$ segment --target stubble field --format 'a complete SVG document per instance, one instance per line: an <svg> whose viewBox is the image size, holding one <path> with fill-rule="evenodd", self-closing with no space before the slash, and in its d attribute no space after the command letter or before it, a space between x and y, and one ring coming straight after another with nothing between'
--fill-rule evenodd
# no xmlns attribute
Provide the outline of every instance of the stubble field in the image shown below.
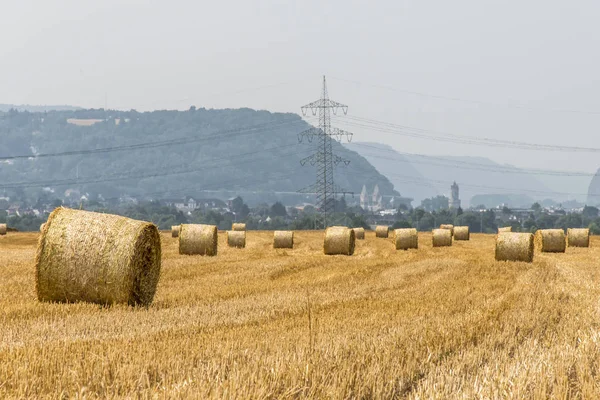
<svg viewBox="0 0 600 400"><path fill-rule="evenodd" d="M431 234L420 233L418 251L396 251L391 239L376 239L372 231L357 245L354 257L322 255L322 232L297 232L294 250L272 250L272 232L248 232L246 249L227 249L224 234L220 232L218 257L179 256L176 239L162 233L163 263L157 295L149 309L124 306L102 307L90 304L43 304L36 300L33 263L38 233L13 233L0 238L0 398L316 398L468 398L600 398L599 368L600 356L600 238L592 237L592 248L568 248L565 254L537 254L532 264L494 262L494 235L472 235L469 242L455 242L451 248L431 248Z"/></svg>

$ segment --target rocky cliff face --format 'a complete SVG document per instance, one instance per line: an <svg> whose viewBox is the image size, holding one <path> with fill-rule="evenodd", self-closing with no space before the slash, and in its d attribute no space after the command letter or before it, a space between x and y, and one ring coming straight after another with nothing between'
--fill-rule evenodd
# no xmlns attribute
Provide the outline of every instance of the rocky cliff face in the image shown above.
<svg viewBox="0 0 600 400"><path fill-rule="evenodd" d="M588 196L587 201L588 205L596 205L600 204L600 168L594 176L591 181L588 190Z"/></svg>

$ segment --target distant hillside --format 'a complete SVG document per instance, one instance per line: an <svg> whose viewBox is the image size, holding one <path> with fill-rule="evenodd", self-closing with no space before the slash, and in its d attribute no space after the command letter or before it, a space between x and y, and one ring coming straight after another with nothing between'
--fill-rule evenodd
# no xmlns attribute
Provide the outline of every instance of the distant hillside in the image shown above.
<svg viewBox="0 0 600 400"><path fill-rule="evenodd" d="M590 205L600 205L600 168L594 176L591 181L589 185L588 191L587 204Z"/></svg>
<svg viewBox="0 0 600 400"><path fill-rule="evenodd" d="M414 206L420 204L421 199L437 194L449 195L451 182L456 181L460 188L460 198L464 207L472 205L471 198L479 194L496 194L507 195L524 194L536 199L553 197L547 193L536 194L535 191L544 192L551 191L535 175L516 173L520 169L509 165L502 165L483 157L438 157L403 154L397 152L389 146L370 143L353 143L348 147L367 158L382 174L387 176L402 195L415 198Z"/></svg>
<svg viewBox="0 0 600 400"><path fill-rule="evenodd" d="M362 142L354 143L344 144L347 148L356 152L367 159L380 173L384 175L393 183L396 190L403 196L413 198L413 206L418 206L422 199L431 197L440 194L438 188L425 182L425 178L418 169L414 166L408 158L397 152L390 146L380 143Z"/></svg>
<svg viewBox="0 0 600 400"><path fill-rule="evenodd" d="M73 106L65 105L24 105L4 104L0 104L0 112L6 112L13 109L20 111L36 112L59 111L72 111L79 110L82 108Z"/></svg>
<svg viewBox="0 0 600 400"><path fill-rule="evenodd" d="M147 113L95 110L55 111L44 113L9 112L0 114L0 156L29 155L129 146L126 151L115 151L25 159L7 160L0 169L0 190L39 192L44 184L56 193L64 193L67 188L108 198L126 195L149 198L179 197L185 195L225 198L239 193L247 200L258 202L289 197L310 202L315 196L300 196L295 192L314 183L316 171L309 161L303 168L299 161L310 155L317 143L298 144L297 134L310 126L297 115L245 109L208 110L193 108L187 111L157 111ZM352 162L349 166L338 165L335 172L335 183L346 190L359 194L364 184L371 190L376 183L384 195L397 195L391 182L379 173L367 160L336 142L333 150ZM134 146L141 143L161 143L169 145Z"/></svg>

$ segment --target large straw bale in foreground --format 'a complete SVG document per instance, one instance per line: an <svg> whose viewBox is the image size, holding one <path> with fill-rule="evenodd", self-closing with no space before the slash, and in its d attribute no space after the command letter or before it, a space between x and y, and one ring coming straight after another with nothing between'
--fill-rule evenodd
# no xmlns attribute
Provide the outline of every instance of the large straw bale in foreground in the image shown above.
<svg viewBox="0 0 600 400"><path fill-rule="evenodd" d="M469 226L455 226L453 232L454 240L461 241L466 241L470 240L470 233Z"/></svg>
<svg viewBox="0 0 600 400"><path fill-rule="evenodd" d="M0 235L6 235L7 233L7 224L0 224Z"/></svg>
<svg viewBox="0 0 600 400"><path fill-rule="evenodd" d="M294 240L294 231L274 231L274 241L273 248L293 248Z"/></svg>
<svg viewBox="0 0 600 400"><path fill-rule="evenodd" d="M512 227L510 226L506 227L499 227L498 229L498 233L507 232L512 232Z"/></svg>
<svg viewBox="0 0 600 400"><path fill-rule="evenodd" d="M180 225L176 225L178 226L171 226L171 229L172 237L175 238L179 237L180 227Z"/></svg>
<svg viewBox="0 0 600 400"><path fill-rule="evenodd" d="M360 227L356 228L353 228L353 229L355 233L355 239L358 240L364 240L365 238L365 232L364 228Z"/></svg>
<svg viewBox="0 0 600 400"><path fill-rule="evenodd" d="M434 229L432 232L432 247L443 247L452 245L452 231L449 229L441 228L439 229Z"/></svg>
<svg viewBox="0 0 600 400"><path fill-rule="evenodd" d="M394 231L395 237L396 250L418 249L418 234L416 228L406 228L404 229L397 229Z"/></svg>
<svg viewBox="0 0 600 400"><path fill-rule="evenodd" d="M36 257L36 287L38 299L42 301L70 302L84 301L102 304L125 303L133 305L150 305L155 294L161 267L161 249L159 232L156 226L150 223L114 215L75 210L59 207L52 212L45 225L39 240Z"/></svg>
<svg viewBox="0 0 600 400"><path fill-rule="evenodd" d="M589 247L590 241L590 230L587 228L568 228L567 233L568 247Z"/></svg>
<svg viewBox="0 0 600 400"><path fill-rule="evenodd" d="M455 235L454 234L454 226L451 224L441 224L439 229L443 229L450 230L451 232L451 236Z"/></svg>
<svg viewBox="0 0 600 400"><path fill-rule="evenodd" d="M377 226L376 229L376 237L379 238L388 238L389 234L389 227L387 226Z"/></svg>
<svg viewBox="0 0 600 400"><path fill-rule="evenodd" d="M244 223L233 223L232 226L232 231L246 231L246 224Z"/></svg>
<svg viewBox="0 0 600 400"><path fill-rule="evenodd" d="M355 230L344 227L335 226L327 228L324 235L324 253L328 255L351 255L354 253L355 245Z"/></svg>
<svg viewBox="0 0 600 400"><path fill-rule="evenodd" d="M498 261L515 261L532 262L534 253L534 241L533 234L529 233L500 232L496 238L495 259Z"/></svg>
<svg viewBox="0 0 600 400"><path fill-rule="evenodd" d="M546 229L542 230L538 230L535 235L535 242L536 246L540 251L545 252L565 252L566 248L566 239L564 231L561 229Z"/></svg>
<svg viewBox="0 0 600 400"><path fill-rule="evenodd" d="M227 231L227 243L229 247L241 248L245 248L246 242L246 232L244 231Z"/></svg>
<svg viewBox="0 0 600 400"><path fill-rule="evenodd" d="M179 232L179 254L194 255L216 256L218 249L217 227L213 225L193 224L181 224Z"/></svg>

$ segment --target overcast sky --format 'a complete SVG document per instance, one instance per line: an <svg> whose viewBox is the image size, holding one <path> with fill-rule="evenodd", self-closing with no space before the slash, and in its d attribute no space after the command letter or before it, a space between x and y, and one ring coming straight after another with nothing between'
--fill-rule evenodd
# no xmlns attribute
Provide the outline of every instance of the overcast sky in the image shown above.
<svg viewBox="0 0 600 400"><path fill-rule="evenodd" d="M247 107L277 111L299 112L299 106L319 98L321 75L327 74L331 98L349 105L349 115L446 133L539 143L600 148L600 80L598 76L600 69L600 2L591 0L563 1L552 0L358 1L213 1L184 0L22 1L3 2L0 14L0 103L31 104L65 104L99 108L106 103L111 108L144 110L187 107L228 108ZM442 143L383 133L347 124L343 127L354 130L356 141L380 141L406 152L443 155L483 155L499 162L522 166L594 172L600 165L598 153L539 152ZM414 94L408 92L478 101L473 103Z"/></svg>

